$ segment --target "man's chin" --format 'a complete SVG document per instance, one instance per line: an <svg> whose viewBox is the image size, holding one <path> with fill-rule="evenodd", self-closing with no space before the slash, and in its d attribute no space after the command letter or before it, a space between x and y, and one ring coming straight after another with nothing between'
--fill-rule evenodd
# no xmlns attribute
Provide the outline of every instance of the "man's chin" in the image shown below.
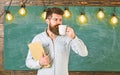
<svg viewBox="0 0 120 75"><path fill-rule="evenodd" d="M54 33L55 35L59 35L59 33Z"/></svg>
<svg viewBox="0 0 120 75"><path fill-rule="evenodd" d="M56 29L50 29L50 31L56 35L60 35L59 34L58 28L54 28Z"/></svg>

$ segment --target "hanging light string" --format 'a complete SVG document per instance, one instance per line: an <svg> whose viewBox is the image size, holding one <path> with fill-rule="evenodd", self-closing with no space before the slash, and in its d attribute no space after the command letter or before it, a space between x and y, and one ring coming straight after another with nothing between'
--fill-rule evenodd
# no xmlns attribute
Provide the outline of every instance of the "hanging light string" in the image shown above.
<svg viewBox="0 0 120 75"><path fill-rule="evenodd" d="M2 17L5 12L6 11L2 11L1 9L0 19Z"/></svg>
<svg viewBox="0 0 120 75"><path fill-rule="evenodd" d="M82 9L82 13L85 14L85 5L83 5Z"/></svg>
<svg viewBox="0 0 120 75"><path fill-rule="evenodd" d="M9 9L12 3L12 0L11 0L6 10L5 9L5 13L8 13L9 11Z"/></svg>
<svg viewBox="0 0 120 75"><path fill-rule="evenodd" d="M21 5L25 5L26 4L28 0L24 0L26 1L22 0L22 2L23 4Z"/></svg>
<svg viewBox="0 0 120 75"><path fill-rule="evenodd" d="M112 16L116 16L116 7L113 7L113 11Z"/></svg>
<svg viewBox="0 0 120 75"><path fill-rule="evenodd" d="M9 9L12 3L12 0L11 0L8 7L6 11L9 11Z"/></svg>
<svg viewBox="0 0 120 75"><path fill-rule="evenodd" d="M25 7L25 3L26 4L28 0L23 1L25 0L20 1L22 2L21 8L22 7L26 8Z"/></svg>
<svg viewBox="0 0 120 75"><path fill-rule="evenodd" d="M43 0L43 1L44 10L48 9L47 8L45 4L45 1Z"/></svg>
<svg viewBox="0 0 120 75"><path fill-rule="evenodd" d="M65 4L65 10L69 10L69 4L71 3L70 0L66 3Z"/></svg>
<svg viewBox="0 0 120 75"><path fill-rule="evenodd" d="M86 1L82 0L81 3L82 7L81 8L81 12L80 10L81 14L85 14L85 6L84 2Z"/></svg>
<svg viewBox="0 0 120 75"><path fill-rule="evenodd" d="M116 7L114 7L114 13L116 16Z"/></svg>

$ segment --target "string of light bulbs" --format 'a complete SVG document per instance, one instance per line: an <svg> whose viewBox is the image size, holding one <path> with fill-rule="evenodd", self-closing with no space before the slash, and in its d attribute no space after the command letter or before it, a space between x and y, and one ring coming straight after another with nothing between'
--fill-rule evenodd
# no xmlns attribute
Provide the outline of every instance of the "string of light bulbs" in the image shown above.
<svg viewBox="0 0 120 75"><path fill-rule="evenodd" d="M22 0L22 3L21 7L18 12L19 12L19 15L24 16L27 14L27 10L25 8L25 3L28 1L26 0L25 1L24 3Z"/></svg>
<svg viewBox="0 0 120 75"><path fill-rule="evenodd" d="M12 1L13 0L11 0L7 9L6 11L5 9L6 17L7 22L8 21L12 21L14 18L12 14L10 13L9 9L11 5Z"/></svg>
<svg viewBox="0 0 120 75"><path fill-rule="evenodd" d="M85 13L85 5L83 5L82 11L79 16L78 19L78 21L82 24L84 24L88 22L88 19ZM114 10L109 21L110 24L114 26L118 24L118 18L116 12L116 7L114 7ZM11 0L7 9L6 11L5 9L6 16L6 20L11 22L14 18L14 16L10 13L9 9L11 5L12 1L13 0ZM26 0L23 2L23 0L22 0L22 4L21 7L18 12L19 12L19 15L24 16L27 14L27 10L25 8L25 3L28 1ZM97 18L101 20L105 18L105 14L103 10L103 8L99 8L98 12L96 14ZM63 17L66 18L70 18L71 17L71 13L67 5L64 9L64 13ZM42 14L41 15L42 19L46 20L45 19L46 15L46 9L48 8L46 8L44 0L43 1L44 9Z"/></svg>
<svg viewBox="0 0 120 75"><path fill-rule="evenodd" d="M4 10L2 11L1 9L0 18L4 15L5 11Z"/></svg>

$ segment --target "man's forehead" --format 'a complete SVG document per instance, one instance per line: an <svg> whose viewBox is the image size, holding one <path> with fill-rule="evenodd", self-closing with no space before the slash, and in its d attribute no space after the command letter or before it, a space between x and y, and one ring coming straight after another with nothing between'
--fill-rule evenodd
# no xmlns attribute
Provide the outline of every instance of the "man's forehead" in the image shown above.
<svg viewBox="0 0 120 75"><path fill-rule="evenodd" d="M54 13L52 15L53 18L62 18L62 15L61 15Z"/></svg>

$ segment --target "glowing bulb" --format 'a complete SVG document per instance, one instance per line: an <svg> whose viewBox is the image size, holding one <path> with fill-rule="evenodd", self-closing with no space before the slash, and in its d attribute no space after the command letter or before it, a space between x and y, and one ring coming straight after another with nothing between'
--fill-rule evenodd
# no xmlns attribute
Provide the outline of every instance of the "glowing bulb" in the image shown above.
<svg viewBox="0 0 120 75"><path fill-rule="evenodd" d="M110 22L112 25L116 25L118 22L118 17L117 19L116 15L112 14L114 15L110 18Z"/></svg>
<svg viewBox="0 0 120 75"><path fill-rule="evenodd" d="M82 14L78 17L79 22L82 24L87 23L87 18L84 13L80 13Z"/></svg>
<svg viewBox="0 0 120 75"><path fill-rule="evenodd" d="M44 19L45 21L46 15L46 11L44 10L41 16L43 20Z"/></svg>
<svg viewBox="0 0 120 75"><path fill-rule="evenodd" d="M64 15L62 15L66 18L69 18L71 15L70 11L66 9L64 11Z"/></svg>
<svg viewBox="0 0 120 75"><path fill-rule="evenodd" d="M105 15L102 9L99 9L98 14L97 12L97 16L99 19L103 19L105 16Z"/></svg>
<svg viewBox="0 0 120 75"><path fill-rule="evenodd" d="M11 12L7 12L6 15L6 20L8 21L12 21L14 17L13 16L13 15L9 13Z"/></svg>
<svg viewBox="0 0 120 75"><path fill-rule="evenodd" d="M25 8L26 7L22 7L19 9L19 13L21 16L25 16L27 12Z"/></svg>

